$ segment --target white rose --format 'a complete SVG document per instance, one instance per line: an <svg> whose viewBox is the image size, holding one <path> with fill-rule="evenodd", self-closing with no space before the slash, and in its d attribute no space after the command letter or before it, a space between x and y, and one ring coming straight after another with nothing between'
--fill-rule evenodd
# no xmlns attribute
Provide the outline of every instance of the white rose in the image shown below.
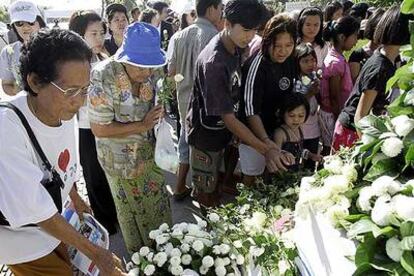
<svg viewBox="0 0 414 276"><path fill-rule="evenodd" d="M193 248L196 252L200 252L204 249L204 245L202 241L198 240L196 240L193 244L192 246Z"/></svg>
<svg viewBox="0 0 414 276"><path fill-rule="evenodd" d="M181 251L184 253L188 253L190 250L190 245L186 243L183 243L180 247Z"/></svg>
<svg viewBox="0 0 414 276"><path fill-rule="evenodd" d="M236 242L235 240L233 244L234 246L234 247L238 249L243 247L243 244L241 240L236 240Z"/></svg>
<svg viewBox="0 0 414 276"><path fill-rule="evenodd" d="M181 257L182 254L180 250L181 249L175 248L171 250L170 256L172 257L176 256Z"/></svg>
<svg viewBox="0 0 414 276"><path fill-rule="evenodd" d="M400 240L394 237L393 237L386 241L386 252L389 257L394 261L396 262L400 262L403 252L403 251L400 246Z"/></svg>
<svg viewBox="0 0 414 276"><path fill-rule="evenodd" d="M155 271L155 266L151 264L150 264L146 266L144 270L144 274L147 275L153 275L153 274Z"/></svg>
<svg viewBox="0 0 414 276"><path fill-rule="evenodd" d="M169 239L168 235L162 234L164 235L161 235L157 236L155 240L156 240L157 245L161 245L166 243Z"/></svg>
<svg viewBox="0 0 414 276"><path fill-rule="evenodd" d="M362 143L365 145L373 143L375 140L376 142L376 138L372 136L367 134L363 134L361 138Z"/></svg>
<svg viewBox="0 0 414 276"><path fill-rule="evenodd" d="M167 232L165 231L169 230L169 227L167 223L162 223L164 224L160 225L159 230L163 232Z"/></svg>
<svg viewBox="0 0 414 276"><path fill-rule="evenodd" d="M371 186L372 188L373 194L379 197L385 194L388 194L393 195L401 190L401 184L393 179L392 177L388 176L381 176L373 182Z"/></svg>
<svg viewBox="0 0 414 276"><path fill-rule="evenodd" d="M184 76L180 74L176 74L174 77L174 81L178 83L184 80Z"/></svg>
<svg viewBox="0 0 414 276"><path fill-rule="evenodd" d="M243 265L245 261L245 259L243 255L239 254L238 256L237 254L236 261L237 265Z"/></svg>
<svg viewBox="0 0 414 276"><path fill-rule="evenodd" d="M378 225L381 226L385 226L389 225L393 210L393 208L391 204L386 202L386 201L379 198L375 203L373 210L372 208L371 216L372 220Z"/></svg>
<svg viewBox="0 0 414 276"><path fill-rule="evenodd" d="M169 261L172 266L179 266L181 263L181 257L177 256L173 256L175 257L171 257L170 261Z"/></svg>
<svg viewBox="0 0 414 276"><path fill-rule="evenodd" d="M210 222L215 223L219 221L220 219L219 215L215 213L210 213L207 217L209 221L212 221Z"/></svg>
<svg viewBox="0 0 414 276"><path fill-rule="evenodd" d="M138 276L140 275L140 271L139 268L134 268L130 270L127 275L130 276Z"/></svg>
<svg viewBox="0 0 414 276"><path fill-rule="evenodd" d="M347 178L349 182L355 182L357 180L358 176L358 174L353 164L345 164L342 168L341 173Z"/></svg>
<svg viewBox="0 0 414 276"><path fill-rule="evenodd" d="M182 275L182 274L184 270L182 266L178 265L179 266L172 266L171 269L171 273L174 275Z"/></svg>
<svg viewBox="0 0 414 276"><path fill-rule="evenodd" d="M190 265L192 261L192 259L191 255L187 254L185 254L181 257L181 261L183 265Z"/></svg>
<svg viewBox="0 0 414 276"><path fill-rule="evenodd" d="M328 156L324 157L324 168L331 172L332 173L336 174L340 174L343 164L343 162L340 157L336 156L332 155L334 156Z"/></svg>
<svg viewBox="0 0 414 276"><path fill-rule="evenodd" d="M141 248L139 252L139 254L143 257L147 256L150 251L150 249L146 246L145 246Z"/></svg>
<svg viewBox="0 0 414 276"><path fill-rule="evenodd" d="M371 199L374 195L374 193L371 186L367 186L369 187L363 187L359 192L359 196L357 200L357 205L361 211L367 212L371 210L372 208L371 202L370 201Z"/></svg>
<svg viewBox="0 0 414 276"><path fill-rule="evenodd" d="M229 245L225 244L221 244L220 247L220 251L222 255L225 255L229 253L230 249L231 249Z"/></svg>
<svg viewBox="0 0 414 276"><path fill-rule="evenodd" d="M156 263L158 267L162 267L167 261L168 256L167 255L167 254L163 252L160 252L156 254L153 259Z"/></svg>
<svg viewBox="0 0 414 276"><path fill-rule="evenodd" d="M324 181L325 187L326 187L331 190L331 195L333 195L346 192L350 187L350 184L348 178L343 175L331 175L333 176L328 176Z"/></svg>
<svg viewBox="0 0 414 276"><path fill-rule="evenodd" d="M199 269L200 273L200 274L205 275L208 273L209 269L209 268L202 265L202 267L201 265Z"/></svg>
<svg viewBox="0 0 414 276"><path fill-rule="evenodd" d="M407 115L401 115L391 119L391 122L397 135L403 137L404 137L411 132L412 129L413 131L414 125L414 120L409 118Z"/></svg>
<svg viewBox="0 0 414 276"><path fill-rule="evenodd" d="M202 228L206 228L207 226L207 222L205 220L202 220L198 221L198 226Z"/></svg>
<svg viewBox="0 0 414 276"><path fill-rule="evenodd" d="M212 257L208 255L209 256L205 256L202 260L202 266L208 269L209 268L213 266L214 264L214 259Z"/></svg>
<svg viewBox="0 0 414 276"><path fill-rule="evenodd" d="M390 137L390 138L385 139L381 147L382 152L389 157L393 158L400 154L404 146L403 141L398 138L394 137Z"/></svg>
<svg viewBox="0 0 414 276"><path fill-rule="evenodd" d="M140 263L140 256L138 252L136 252L132 255L131 259L132 261L135 265L139 265Z"/></svg>
<svg viewBox="0 0 414 276"><path fill-rule="evenodd" d="M150 239L155 240L157 236L159 236L161 233L161 231L157 230L152 230L151 232L150 230L149 237Z"/></svg>
<svg viewBox="0 0 414 276"><path fill-rule="evenodd" d="M224 266L220 266L215 268L215 272L217 276L225 276L227 272L225 267Z"/></svg>
<svg viewBox="0 0 414 276"><path fill-rule="evenodd" d="M399 217L407 221L414 221L414 198L403 195L397 195L393 197L391 202L392 202L394 209Z"/></svg>
<svg viewBox="0 0 414 276"><path fill-rule="evenodd" d="M349 215L349 213L348 209L343 207L344 206L337 205L335 205L327 209L326 214L327 218L330 220L331 224L335 226L339 224L339 222Z"/></svg>

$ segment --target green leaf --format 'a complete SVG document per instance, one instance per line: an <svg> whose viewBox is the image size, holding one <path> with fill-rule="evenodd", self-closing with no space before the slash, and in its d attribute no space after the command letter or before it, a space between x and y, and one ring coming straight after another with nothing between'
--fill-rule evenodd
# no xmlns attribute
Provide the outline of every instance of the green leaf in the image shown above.
<svg viewBox="0 0 414 276"><path fill-rule="evenodd" d="M376 138L377 138L383 133L388 131L388 130L383 119L374 115L369 115L367 116L366 116L360 120L358 122L356 125L358 129L360 129L363 134L371 135L372 136Z"/></svg>
<svg viewBox="0 0 414 276"><path fill-rule="evenodd" d="M369 219L369 216L365 214L352 214L354 215L349 215L344 219L346 220L353 223L357 222L363 219Z"/></svg>
<svg viewBox="0 0 414 276"><path fill-rule="evenodd" d="M409 274L414 275L414 258L411 251L404 251L401 260L401 264L403 267Z"/></svg>
<svg viewBox="0 0 414 276"><path fill-rule="evenodd" d="M353 274L353 276L366 276L368 272L372 272L373 268L370 263L364 263L359 266L358 266L356 270Z"/></svg>
<svg viewBox="0 0 414 276"><path fill-rule="evenodd" d="M389 79L387 83L386 90L387 94L398 82L399 87L404 90L408 90L410 83L413 78L412 67L412 62L410 62L405 65L399 68L395 73L393 77Z"/></svg>
<svg viewBox="0 0 414 276"><path fill-rule="evenodd" d="M372 150L372 151L371 155L365 158L364 161L364 169L367 169L368 165L370 164L372 160L379 151L380 150L382 145L384 141L380 141L380 142L376 144Z"/></svg>
<svg viewBox="0 0 414 276"><path fill-rule="evenodd" d="M411 252L414 248L414 236L407 236L409 237L404 237L401 242L400 245L401 249L406 250L410 250Z"/></svg>
<svg viewBox="0 0 414 276"><path fill-rule="evenodd" d="M377 162L370 168L368 172L363 179L371 182L378 178L379 177L385 175L387 175L394 178L398 176L399 174L398 164L392 159L384 159Z"/></svg>
<svg viewBox="0 0 414 276"><path fill-rule="evenodd" d="M414 236L414 222L408 221L404 221L406 222L401 223L400 230L401 235L404 239L404 237Z"/></svg>
<svg viewBox="0 0 414 276"><path fill-rule="evenodd" d="M411 144L408 149L405 155L405 162L406 166L412 166L414 163L414 144Z"/></svg>
<svg viewBox="0 0 414 276"><path fill-rule="evenodd" d="M414 12L414 1L412 0L404 0L401 7L401 13L406 14L413 14Z"/></svg>
<svg viewBox="0 0 414 276"><path fill-rule="evenodd" d="M382 235L387 237L390 238L397 235L399 233L398 230L397 230L391 226L387 226L385 227L378 230L380 231L373 231L374 237L377 237Z"/></svg>
<svg viewBox="0 0 414 276"><path fill-rule="evenodd" d="M365 264L367 264L371 263L375 254L376 248L376 240L371 233L364 235L364 241L358 245L355 256L355 263L357 267L359 267Z"/></svg>
<svg viewBox="0 0 414 276"><path fill-rule="evenodd" d="M374 223L369 219L362 219L351 225L351 226L347 234L349 238L353 238L361 234L370 233L376 230L380 232L380 228Z"/></svg>

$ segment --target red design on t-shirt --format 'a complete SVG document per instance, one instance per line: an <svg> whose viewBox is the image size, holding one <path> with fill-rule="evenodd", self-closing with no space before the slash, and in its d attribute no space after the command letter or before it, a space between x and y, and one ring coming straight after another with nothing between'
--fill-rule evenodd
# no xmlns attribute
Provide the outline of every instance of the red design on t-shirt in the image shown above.
<svg viewBox="0 0 414 276"><path fill-rule="evenodd" d="M64 151L60 153L58 160L58 165L60 169L65 173L70 160L70 154L68 150L69 149L65 149Z"/></svg>

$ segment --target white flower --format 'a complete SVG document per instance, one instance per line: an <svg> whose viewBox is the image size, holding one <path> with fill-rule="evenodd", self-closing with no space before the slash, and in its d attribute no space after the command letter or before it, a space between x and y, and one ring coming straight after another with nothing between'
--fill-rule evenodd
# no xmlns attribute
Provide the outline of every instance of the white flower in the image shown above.
<svg viewBox="0 0 414 276"><path fill-rule="evenodd" d="M237 265L243 265L245 261L245 259L243 255L239 254L240 255L237 255L236 259Z"/></svg>
<svg viewBox="0 0 414 276"><path fill-rule="evenodd" d="M167 231L168 229L169 231L169 227L167 223L162 223L164 224L160 225L159 230L163 232Z"/></svg>
<svg viewBox="0 0 414 276"><path fill-rule="evenodd" d="M181 260L182 264L185 265L190 265L192 261L192 259L191 255L187 254L183 254L185 255L182 255Z"/></svg>
<svg viewBox="0 0 414 276"><path fill-rule="evenodd" d="M183 243L180 247L181 251L184 253L188 253L190 250L190 245L186 243Z"/></svg>
<svg viewBox="0 0 414 276"><path fill-rule="evenodd" d="M209 268L213 266L214 264L214 259L212 257L208 255L209 256L205 256L202 260L202 266L208 269Z"/></svg>
<svg viewBox="0 0 414 276"><path fill-rule="evenodd" d="M150 231L149 235L150 239L155 240L157 236L158 236L163 233L159 230L153 230L151 231Z"/></svg>
<svg viewBox="0 0 414 276"><path fill-rule="evenodd" d="M304 192L305 192L312 189L313 187L313 183L315 183L316 179L313 177L303 177L301 181L300 190Z"/></svg>
<svg viewBox="0 0 414 276"><path fill-rule="evenodd" d="M146 266L144 270L144 274L147 275L153 275L153 274L155 271L155 266L151 264L150 264Z"/></svg>
<svg viewBox="0 0 414 276"><path fill-rule="evenodd" d="M182 239L184 235L182 231L180 230L182 229L174 229L172 233L171 232L171 236L180 240Z"/></svg>
<svg viewBox="0 0 414 276"><path fill-rule="evenodd" d="M283 217L284 216L290 216L292 214L292 210L288 208L287 208L283 210L282 211L280 215Z"/></svg>
<svg viewBox="0 0 414 276"><path fill-rule="evenodd" d="M372 219L377 225L382 226L386 226L390 224L390 220L392 215L393 209L392 205L386 201L387 200L380 197L376 201L373 210L372 208L371 217Z"/></svg>
<svg viewBox="0 0 414 276"><path fill-rule="evenodd" d="M171 257L170 261L169 261L172 266L179 266L181 263L181 257L177 256L173 256L175 257Z"/></svg>
<svg viewBox="0 0 414 276"><path fill-rule="evenodd" d="M168 257L166 253L162 252L157 253L154 257L153 260L156 263L158 267L162 267L166 262Z"/></svg>
<svg viewBox="0 0 414 276"><path fill-rule="evenodd" d="M221 254L220 247L219 245L214 245L213 248L213 253L216 255L220 255Z"/></svg>
<svg viewBox="0 0 414 276"><path fill-rule="evenodd" d="M231 248L230 247L228 244L221 244L220 247L220 251L222 255L224 255L228 254Z"/></svg>
<svg viewBox="0 0 414 276"><path fill-rule="evenodd" d="M370 201L371 199L374 195L374 193L371 186L367 186L369 187L363 187L359 192L359 196L357 200L357 206L361 209L359 210L367 212L370 211L372 208L372 206Z"/></svg>
<svg viewBox="0 0 414 276"><path fill-rule="evenodd" d="M353 182L357 180L358 174L353 164L345 164L342 168L341 173L347 178L349 182Z"/></svg>
<svg viewBox="0 0 414 276"><path fill-rule="evenodd" d="M327 217L330 221L332 225L336 226L342 220L347 216L349 215L349 213L348 208L344 208L343 206L337 205L333 205L335 206L332 206L326 211L326 215Z"/></svg>
<svg viewBox="0 0 414 276"><path fill-rule="evenodd" d="M173 250L174 247L173 247L172 243L169 243L165 245L164 248L164 252L168 255L170 255L172 250Z"/></svg>
<svg viewBox="0 0 414 276"><path fill-rule="evenodd" d="M192 246L195 251L198 252L202 251L204 249L204 245L202 241L198 240L196 240L193 244Z"/></svg>
<svg viewBox="0 0 414 276"><path fill-rule="evenodd" d="M256 211L252 215L252 221L254 224L255 225L260 227L264 225L266 221L267 217L267 215L265 213Z"/></svg>
<svg viewBox="0 0 414 276"><path fill-rule="evenodd" d="M174 81L178 83L184 80L184 76L180 74L176 74L174 77Z"/></svg>
<svg viewBox="0 0 414 276"><path fill-rule="evenodd" d="M131 259L132 261L135 265L139 265L140 263L140 256L138 252L136 252L132 255Z"/></svg>
<svg viewBox="0 0 414 276"><path fill-rule="evenodd" d="M215 272L217 276L225 276L227 272L225 267L224 266L220 266L215 268Z"/></svg>
<svg viewBox="0 0 414 276"><path fill-rule="evenodd" d="M403 195L397 195L393 197L391 202L392 202L394 209L399 217L407 221L414 221L414 198Z"/></svg>
<svg viewBox="0 0 414 276"><path fill-rule="evenodd" d="M214 266L217 267L224 266L224 260L222 258L218 257L219 258L216 258L214 262Z"/></svg>
<svg viewBox="0 0 414 276"><path fill-rule="evenodd" d="M157 236L155 240L156 240L157 245L161 245L166 243L169 239L168 235L163 234L158 236Z"/></svg>
<svg viewBox="0 0 414 276"><path fill-rule="evenodd" d="M140 271L139 268L134 268L130 270L127 275L130 276L138 276L140 275Z"/></svg>
<svg viewBox="0 0 414 276"><path fill-rule="evenodd" d="M382 152L389 157L393 158L400 154L402 150L404 147L402 140L401 140L398 138L394 137L390 137L390 138L385 139L381 147Z"/></svg>
<svg viewBox="0 0 414 276"><path fill-rule="evenodd" d="M194 242L195 238L196 237L190 236L185 236L183 240L184 243L192 244L190 243Z"/></svg>
<svg viewBox="0 0 414 276"><path fill-rule="evenodd" d="M340 195L336 196L335 196L332 198L336 205L338 205L344 208L345 209L349 209L351 207L351 203L349 199L345 196Z"/></svg>
<svg viewBox="0 0 414 276"><path fill-rule="evenodd" d="M219 221L220 219L219 215L215 213L210 213L207 217L209 218L207 219L213 223L215 223Z"/></svg>
<svg viewBox="0 0 414 276"><path fill-rule="evenodd" d="M414 106L414 89L410 89L412 90L408 91L404 99L404 105L409 105ZM414 69L414 66L413 67Z"/></svg>
<svg viewBox="0 0 414 276"><path fill-rule="evenodd" d="M399 182L395 181L392 177L388 176L382 176L377 179L371 184L373 194L379 197L380 196L387 194L393 195L401 190L401 186Z"/></svg>
<svg viewBox="0 0 414 276"><path fill-rule="evenodd" d="M278 267L280 275L284 275L286 271L290 268L289 264L284 260L280 260L278 263Z"/></svg>
<svg viewBox="0 0 414 276"><path fill-rule="evenodd" d="M265 251L265 249L260 247L260 248L256 246L251 246L250 248L250 252L253 257L260 257Z"/></svg>
<svg viewBox="0 0 414 276"><path fill-rule="evenodd" d="M407 115L401 115L391 119L391 122L397 135L404 137L411 132L412 129L413 131L414 125L414 120L409 118Z"/></svg>
<svg viewBox="0 0 414 276"><path fill-rule="evenodd" d="M373 156L372 163L375 164L380 161L386 159L390 158L384 154L380 152L381 153L377 153L374 157Z"/></svg>
<svg viewBox="0 0 414 276"><path fill-rule="evenodd" d="M361 138L361 140L364 146L365 145L370 144L374 142L375 140L376 142L376 138L372 136L367 134L363 134Z"/></svg>
<svg viewBox="0 0 414 276"><path fill-rule="evenodd" d="M324 157L324 168L331 172L332 173L336 174L340 174L342 169L343 163L340 157L336 156L332 155L334 156L328 156Z"/></svg>
<svg viewBox="0 0 414 276"><path fill-rule="evenodd" d="M280 214L284 209L283 206L279 205L278 205L274 207L273 210L276 214Z"/></svg>
<svg viewBox="0 0 414 276"><path fill-rule="evenodd" d="M207 273L209 270L209 268L202 265L199 269L200 273L203 275L207 274Z"/></svg>
<svg viewBox="0 0 414 276"><path fill-rule="evenodd" d="M188 234L191 235L195 236L199 235L200 229L200 227L196 224L189 224L187 230L188 228Z"/></svg>
<svg viewBox="0 0 414 276"><path fill-rule="evenodd" d="M233 242L234 247L239 249L240 248L244 247L243 246L243 244L241 240L237 240Z"/></svg>
<svg viewBox="0 0 414 276"><path fill-rule="evenodd" d="M327 188L331 191L331 195L333 195L346 192L350 187L350 184L348 178L343 175L332 175L325 178L324 183L326 187Z"/></svg>
<svg viewBox="0 0 414 276"><path fill-rule="evenodd" d="M148 255L146 257L149 262L152 262L153 260L154 254L155 253L152 252L148 253Z"/></svg>
<svg viewBox="0 0 414 276"><path fill-rule="evenodd" d="M136 265L132 262L130 262L126 264L126 271L128 271L132 270L135 266Z"/></svg>
<svg viewBox="0 0 414 276"><path fill-rule="evenodd" d="M207 222L205 220L202 220L198 221L198 223L199 227L204 228L208 227L207 226Z"/></svg>
<svg viewBox="0 0 414 276"><path fill-rule="evenodd" d="M170 256L172 257L176 256L181 257L182 254L180 250L181 249L175 248L171 250Z"/></svg>
<svg viewBox="0 0 414 276"><path fill-rule="evenodd" d="M147 256L150 251L150 249L146 246L145 246L141 248L139 252L139 254L143 257Z"/></svg>
<svg viewBox="0 0 414 276"><path fill-rule="evenodd" d="M179 266L172 266L171 269L171 273L174 275L182 275L182 274L184 270L182 266L178 265Z"/></svg>
<svg viewBox="0 0 414 276"><path fill-rule="evenodd" d="M393 237L386 241L386 252L389 257L394 261L396 262L400 262L403 252L403 251L400 246L400 240L395 237Z"/></svg>
<svg viewBox="0 0 414 276"><path fill-rule="evenodd" d="M230 258L227 257L223 258L224 267L225 266L230 265L231 261Z"/></svg>

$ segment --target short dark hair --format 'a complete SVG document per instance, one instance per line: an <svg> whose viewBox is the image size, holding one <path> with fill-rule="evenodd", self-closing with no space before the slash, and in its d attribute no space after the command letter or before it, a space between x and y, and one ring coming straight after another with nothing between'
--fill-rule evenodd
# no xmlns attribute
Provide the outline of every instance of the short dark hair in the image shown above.
<svg viewBox="0 0 414 276"><path fill-rule="evenodd" d="M300 67L300 60L310 55L312 55L318 62L318 58L316 53L311 43L302 43L298 45L297 45L295 49L295 53L298 66L299 69Z"/></svg>
<svg viewBox="0 0 414 276"><path fill-rule="evenodd" d="M349 12L354 4L352 1L348 0L344 0L343 2L342 0L343 10L344 15L348 15Z"/></svg>
<svg viewBox="0 0 414 276"><path fill-rule="evenodd" d="M341 9L343 9L343 5L339 2L337 1L335 1L330 3L325 7L324 14L324 21L326 22L331 21L334 14L336 12Z"/></svg>
<svg viewBox="0 0 414 276"><path fill-rule="evenodd" d="M92 57L92 52L84 40L77 34L71 31L58 29L54 29L50 30L46 29L42 29L31 38L27 44L22 48L20 58L20 73L22 77L23 88L32 95L36 95L28 84L27 79L29 74L34 73L38 76L39 80L42 84L47 84L57 79L58 77L58 67L62 62L73 61L85 61L90 62Z"/></svg>
<svg viewBox="0 0 414 276"><path fill-rule="evenodd" d="M222 1L223 0L196 0L196 7L197 15L201 17L205 16L209 7L214 6L212 7L217 8L220 3L221 5Z"/></svg>
<svg viewBox="0 0 414 276"><path fill-rule="evenodd" d="M265 18L267 10L263 3L256 0L230 0L226 5L224 11L224 15L225 19L231 23L232 25L236 24L240 24L244 28L249 29L253 29L258 28Z"/></svg>
<svg viewBox="0 0 414 276"><path fill-rule="evenodd" d="M108 6L106 10L106 14L108 22L110 23L117 12L125 14L126 17L129 22L129 20L128 13L126 8L124 5L120 4L112 4Z"/></svg>
<svg viewBox="0 0 414 276"><path fill-rule="evenodd" d="M262 53L266 56L268 56L268 50L270 46L274 44L276 39L277 35L285 32L290 34L295 44L296 44L297 36L296 21L286 14L279 14L272 17L267 23L263 33L262 42Z"/></svg>
<svg viewBox="0 0 414 276"><path fill-rule="evenodd" d="M299 38L299 43L303 38L303 27L305 23L307 16L319 16L320 18L320 29L318 33L315 38L315 43L319 45L322 49L325 45L325 41L323 39L323 27L324 23L323 18L323 13L321 9L317 7L307 7L309 8L304 8L300 13L298 18L297 27L298 34Z"/></svg>
<svg viewBox="0 0 414 276"><path fill-rule="evenodd" d="M157 12L156 10L151 8L148 8L143 11L142 12L139 18L139 21L142 22L146 23L151 24L152 19L156 16L157 16Z"/></svg>
<svg viewBox="0 0 414 276"><path fill-rule="evenodd" d="M341 18L337 21L331 21L326 24L323 34L325 41L332 41L334 44L338 42L338 35L343 34L346 38L358 32L360 28L360 24L358 20L351 16L346 16Z"/></svg>
<svg viewBox="0 0 414 276"><path fill-rule="evenodd" d="M135 7L130 11L131 15L131 16L137 12L140 12L140 8L139 7Z"/></svg>
<svg viewBox="0 0 414 276"><path fill-rule="evenodd" d="M160 14L161 14L164 8L168 8L169 7L167 3L160 1L156 1L158 2L155 2L150 6L155 10Z"/></svg>
<svg viewBox="0 0 414 276"><path fill-rule="evenodd" d="M38 22L40 29L44 28L46 27L46 23L45 22L41 16L37 16L36 19L37 23ZM17 37L18 41L22 42L23 44L24 40L23 39L19 34L15 26L15 24L11 24L11 27L15 33Z"/></svg>
<svg viewBox="0 0 414 276"><path fill-rule="evenodd" d="M89 24L96 22L102 22L102 26L106 34L107 29L106 25L102 20L102 19L96 12L87 10L82 10L74 13L72 15L69 21L69 30L73 31L77 33L81 36L83 37Z"/></svg>
<svg viewBox="0 0 414 276"><path fill-rule="evenodd" d="M297 108L301 106L304 106L306 111L305 120L306 121L310 113L310 106L308 101L305 96L301 93L296 92L292 92L288 93L284 93L283 102L283 104L279 111L280 119L284 124L284 115L286 112L290 112Z"/></svg>
<svg viewBox="0 0 414 276"><path fill-rule="evenodd" d="M408 44L410 40L409 21L413 19L413 15L407 15L400 13L400 5L396 4L384 13L380 20L374 33L374 41L376 44L393 45L403 45Z"/></svg>
<svg viewBox="0 0 414 276"><path fill-rule="evenodd" d="M364 32L364 38L371 40L375 39L374 38L374 34L380 20L385 12L385 10L381 8L379 8L374 11L374 12L369 18L366 24Z"/></svg>
<svg viewBox="0 0 414 276"><path fill-rule="evenodd" d="M361 2L356 4L352 7L350 12L349 15L357 18L364 19L367 17L367 13L369 6L367 3Z"/></svg>

